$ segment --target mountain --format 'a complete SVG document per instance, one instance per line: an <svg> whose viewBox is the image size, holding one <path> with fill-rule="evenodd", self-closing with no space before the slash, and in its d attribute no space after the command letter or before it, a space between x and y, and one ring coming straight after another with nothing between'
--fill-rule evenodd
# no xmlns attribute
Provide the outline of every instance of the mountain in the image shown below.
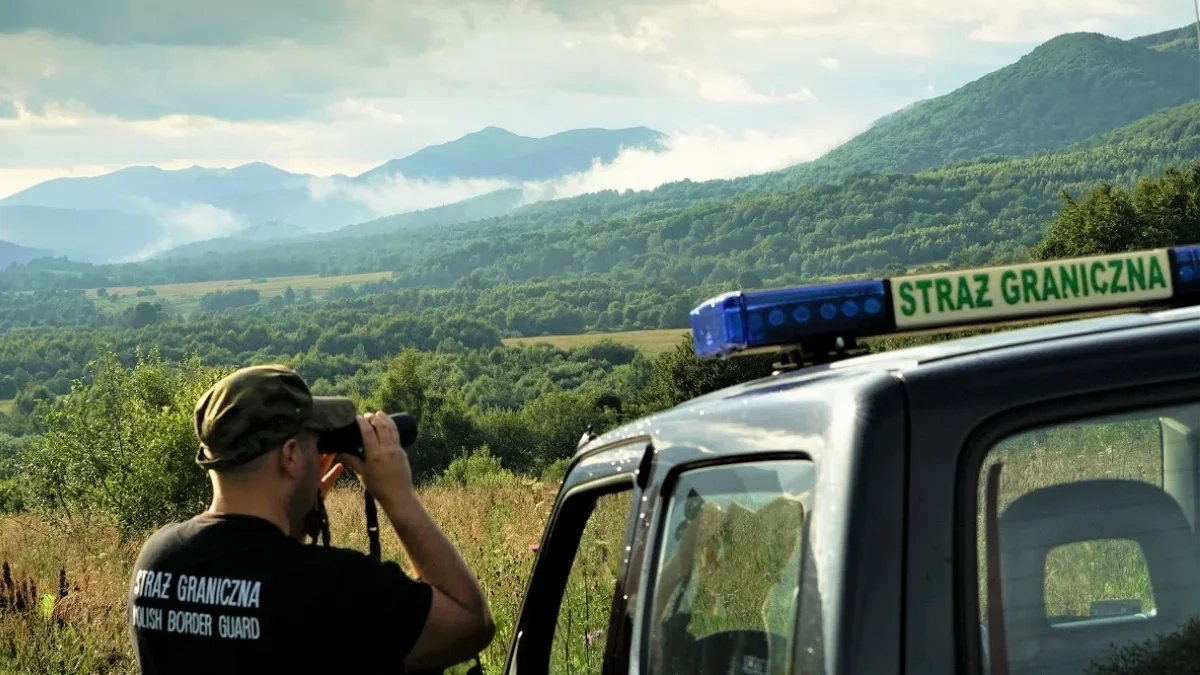
<svg viewBox="0 0 1200 675"><path fill-rule="evenodd" d="M56 256L66 256L74 260L90 262L102 262L132 258L160 237L161 229L158 223L145 215L98 209L83 210L0 204L0 239L35 249L43 249Z"/></svg>
<svg viewBox="0 0 1200 675"><path fill-rule="evenodd" d="M922 101L878 120L866 131L814 161L787 171L795 183L831 182L862 171L893 171L914 172L988 155L1023 156L1059 148L1134 121L1146 115L1195 99L1200 91L1200 68L1195 49L1195 26L1127 41L1092 33L1072 33L1054 37L1014 63L975 80L946 95ZM1193 49L1175 49L1190 39Z"/></svg>
<svg viewBox="0 0 1200 675"><path fill-rule="evenodd" d="M156 254L153 258L194 257L210 253L232 253L266 247L283 243L311 240L312 233L296 225L279 221L274 221L250 227L232 236L203 240L177 246Z"/></svg>
<svg viewBox="0 0 1200 675"><path fill-rule="evenodd" d="M613 130L592 128L571 130L540 138L524 137L496 127L489 127L447 143L428 147L401 159L390 161L357 177L358 181L372 181L384 176L400 174L409 179L440 180L486 178L514 181L543 181L589 170L595 162L610 164L623 149L641 148L660 151L667 136L652 129L641 127Z"/></svg>
<svg viewBox="0 0 1200 675"><path fill-rule="evenodd" d="M595 162L609 163L625 148L660 148L665 136L651 129L579 129L533 139L491 127L447 143L432 146L354 177L336 176L326 178L288 172L260 161L229 169L194 167L176 170L137 166L90 178L63 178L47 181L0 200L0 236L11 236L16 244L54 251L79 261L108 262L155 254L192 255L209 250L225 252L248 249L267 240L301 240L311 232L330 232L348 224L376 221L390 191L419 189L391 179L444 181L482 178L504 183L553 179L589 169ZM509 194L468 202L439 213L432 210L408 220L433 224L499 215L520 205ZM298 230L282 232L270 228L270 223L287 223Z"/></svg>
<svg viewBox="0 0 1200 675"><path fill-rule="evenodd" d="M324 234L321 238L339 238L388 234L412 228L448 225L487 219L511 213L523 204L524 198L521 189L511 188L496 191L450 204L419 211L410 212L345 226L333 232Z"/></svg>
<svg viewBox="0 0 1200 675"><path fill-rule="evenodd" d="M804 186L790 191L726 194L728 182L674 185L692 198L676 207L628 210L619 195L593 196L566 212L556 203L535 204L490 220L407 229L399 236L368 236L272 245L258 250L128 265L91 266L59 261L37 261L24 268L0 271L0 290L32 290L53 284L82 287L154 284L305 274L347 274L392 270L395 278L371 285L375 292L399 290L416 295L428 287L459 288L465 293L488 294L492 282L516 282L521 288L540 280L576 279L598 287L616 284L629 289L726 288L731 284L763 288L805 282L816 276L888 271L943 262L978 265L1021 258L1023 249L1036 243L1061 206L1059 193L1065 189L1077 197L1100 181L1129 186L1169 165L1188 165L1200 157L1200 105L1199 101L1175 107L1062 149L1020 158L991 158L944 166L913 174L860 174L838 183ZM600 295L578 301L579 311L592 316L609 305ZM651 312L640 323L655 326Z"/></svg>
<svg viewBox="0 0 1200 675"><path fill-rule="evenodd" d="M25 247L5 241L0 241L0 270L14 263L22 264L38 258L51 255L50 251L29 248Z"/></svg>
<svg viewBox="0 0 1200 675"><path fill-rule="evenodd" d="M1197 30L1195 25L1190 25L1183 27L1128 40L1132 44L1160 51L1175 51L1193 54L1197 53Z"/></svg>

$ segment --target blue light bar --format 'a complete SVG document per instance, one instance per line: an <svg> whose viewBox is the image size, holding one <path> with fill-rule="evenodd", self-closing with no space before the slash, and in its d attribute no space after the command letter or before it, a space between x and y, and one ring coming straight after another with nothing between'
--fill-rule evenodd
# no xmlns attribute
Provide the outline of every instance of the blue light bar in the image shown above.
<svg viewBox="0 0 1200 675"><path fill-rule="evenodd" d="M724 356L749 349L799 343L816 338L888 332L893 327L886 285L881 279L771 290L728 293L712 299L693 310L690 314L696 355L701 357Z"/></svg>
<svg viewBox="0 0 1200 675"><path fill-rule="evenodd" d="M794 347L825 348L833 337L849 340L866 336L1093 311L1161 305L1177 306L1200 304L1200 244L1177 247L905 276L769 290L725 293L698 306L690 313L695 353L701 357L724 357L740 353Z"/></svg>

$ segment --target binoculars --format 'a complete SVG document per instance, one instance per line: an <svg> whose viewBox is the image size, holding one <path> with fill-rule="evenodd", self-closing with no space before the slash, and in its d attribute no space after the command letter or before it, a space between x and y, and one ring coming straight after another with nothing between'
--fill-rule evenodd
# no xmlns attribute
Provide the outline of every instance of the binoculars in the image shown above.
<svg viewBox="0 0 1200 675"><path fill-rule="evenodd" d="M343 427L321 433L318 442L318 449L321 454L346 454L360 458L364 458L362 435L357 423L352 423ZM418 434L418 427L415 419L407 413L402 412L389 415L398 428L401 446L407 449L415 442Z"/></svg>

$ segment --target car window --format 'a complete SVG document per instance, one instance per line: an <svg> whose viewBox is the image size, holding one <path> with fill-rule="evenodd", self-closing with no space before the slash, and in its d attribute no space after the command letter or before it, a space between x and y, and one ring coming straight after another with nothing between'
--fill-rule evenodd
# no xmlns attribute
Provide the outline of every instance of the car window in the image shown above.
<svg viewBox="0 0 1200 675"><path fill-rule="evenodd" d="M736 464L692 470L682 473L672 489L658 543L649 617L648 669L651 674L740 672L749 675L790 672L794 627L796 622L803 527L810 504L814 472L810 462L789 460Z"/></svg>
<svg viewBox="0 0 1200 675"><path fill-rule="evenodd" d="M1180 672L1169 664L1180 664L1179 639L1186 639L1190 664L1200 652L1200 631L1187 623L1200 616L1200 553L1195 529L1197 458L1200 406L1163 408L1039 427L1008 436L989 449L978 476L977 519L979 613L985 668L995 673L998 662L1007 661L1007 673L1050 673L1103 675ZM995 528L989 528L989 485L995 481Z"/></svg>
<svg viewBox="0 0 1200 675"><path fill-rule="evenodd" d="M624 554L624 535L632 506L633 493L629 490L599 496L584 528L572 565L557 616L551 650L550 672L576 675L600 673L619 564Z"/></svg>

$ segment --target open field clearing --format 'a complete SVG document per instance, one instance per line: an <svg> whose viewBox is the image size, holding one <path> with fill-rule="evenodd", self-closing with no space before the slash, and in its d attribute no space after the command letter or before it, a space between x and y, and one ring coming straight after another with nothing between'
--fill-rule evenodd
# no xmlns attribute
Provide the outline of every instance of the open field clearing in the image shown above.
<svg viewBox="0 0 1200 675"><path fill-rule="evenodd" d="M176 304L182 302L198 300L204 294L221 290L231 290L247 288L258 290L263 299L282 295L289 286L298 293L306 288L311 289L315 298L321 298L329 289L342 284L357 284L376 281L389 277L392 272L372 272L360 274L322 277L317 275L308 275L268 278L264 281L256 282L251 279L242 279L159 285L149 287L157 293L149 299L164 299ZM146 298L137 298L136 294L140 287L129 286L127 287L111 287L106 289L110 295L119 294L122 300L141 300ZM98 289L88 289L87 294L96 298Z"/></svg>
<svg viewBox="0 0 1200 675"><path fill-rule="evenodd" d="M690 329L660 329L654 330L551 336L512 338L503 340L504 345L513 346L526 344L546 343L560 349L569 349L588 345L603 340L610 340L637 348L651 357L675 347Z"/></svg>

